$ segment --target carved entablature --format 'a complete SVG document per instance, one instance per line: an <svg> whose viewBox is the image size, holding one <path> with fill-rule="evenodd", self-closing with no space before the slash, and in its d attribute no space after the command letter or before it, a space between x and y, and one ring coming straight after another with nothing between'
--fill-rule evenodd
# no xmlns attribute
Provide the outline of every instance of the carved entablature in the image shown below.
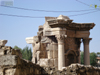
<svg viewBox="0 0 100 75"><path fill-rule="evenodd" d="M73 50L77 50L77 46L79 46L75 43L76 41L76 39L75 38L71 38L67 37L65 40L65 46L66 50L69 49Z"/></svg>
<svg viewBox="0 0 100 75"><path fill-rule="evenodd" d="M68 27L69 30L78 30L83 31L86 30L84 31L92 29L95 25L94 23L73 23L73 22L69 24ZM67 29L67 26L66 27Z"/></svg>
<svg viewBox="0 0 100 75"><path fill-rule="evenodd" d="M66 18L62 19L58 19L59 17L58 18L53 20L49 20L47 21L50 27L52 28L59 27L63 28L63 27L69 30L78 30L83 31L92 29L95 25L94 23L75 23L71 21L74 21L67 18L66 20ZM61 16L60 15L60 17L61 17ZM63 16L62 15L62 17L63 17Z"/></svg>

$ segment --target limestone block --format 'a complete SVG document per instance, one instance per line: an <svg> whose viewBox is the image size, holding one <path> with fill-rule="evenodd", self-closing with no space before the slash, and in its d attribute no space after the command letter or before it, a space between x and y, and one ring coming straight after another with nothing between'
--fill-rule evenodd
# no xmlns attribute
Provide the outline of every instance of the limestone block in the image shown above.
<svg viewBox="0 0 100 75"><path fill-rule="evenodd" d="M58 67L58 58L54 59L54 65L57 69Z"/></svg>
<svg viewBox="0 0 100 75"><path fill-rule="evenodd" d="M63 35L66 35L66 28L52 28L51 31L52 29L52 34L55 35L61 35L59 34Z"/></svg>
<svg viewBox="0 0 100 75"><path fill-rule="evenodd" d="M48 60L50 59L40 59L40 66L44 66L47 67L48 65Z"/></svg>
<svg viewBox="0 0 100 75"><path fill-rule="evenodd" d="M48 59L52 59L53 57L53 50L49 50L48 53Z"/></svg>
<svg viewBox="0 0 100 75"><path fill-rule="evenodd" d="M40 51L37 51L36 55L37 53L37 61L41 58L39 57L40 55Z"/></svg>
<svg viewBox="0 0 100 75"><path fill-rule="evenodd" d="M43 25L40 25L38 29L38 31L42 31L43 29Z"/></svg>
<svg viewBox="0 0 100 75"><path fill-rule="evenodd" d="M0 75L5 75L3 73L3 69L0 69Z"/></svg>
<svg viewBox="0 0 100 75"><path fill-rule="evenodd" d="M33 37L28 37L25 39L28 44L30 44L34 43Z"/></svg>
<svg viewBox="0 0 100 75"><path fill-rule="evenodd" d="M49 45L45 48L48 50L53 50L53 45L51 44L47 44Z"/></svg>
<svg viewBox="0 0 100 75"><path fill-rule="evenodd" d="M20 57L21 59L22 57L22 55L20 51L21 50L15 49L16 50L12 49L11 50L9 53L9 54L14 55L16 55Z"/></svg>
<svg viewBox="0 0 100 75"><path fill-rule="evenodd" d="M48 61L50 67L53 67L54 65L54 59L49 59L49 63Z"/></svg>
<svg viewBox="0 0 100 75"><path fill-rule="evenodd" d="M39 59L40 58L47 58L47 51L40 51Z"/></svg>
<svg viewBox="0 0 100 75"><path fill-rule="evenodd" d="M0 56L3 55L4 55L4 50L2 49L0 49Z"/></svg>
<svg viewBox="0 0 100 75"><path fill-rule="evenodd" d="M46 29L43 34L45 36L50 36L54 35L52 31L50 30L52 29Z"/></svg>
<svg viewBox="0 0 100 75"><path fill-rule="evenodd" d="M52 43L53 47L53 50L58 50L58 44L56 43Z"/></svg>
<svg viewBox="0 0 100 75"><path fill-rule="evenodd" d="M56 18L58 17L45 17L45 21L54 20L58 19Z"/></svg>
<svg viewBox="0 0 100 75"><path fill-rule="evenodd" d="M17 50L11 49L6 48L4 49L0 49L0 56L5 55L16 55L20 57L21 58L22 58L22 54L21 54L20 50L15 49Z"/></svg>
<svg viewBox="0 0 100 75"><path fill-rule="evenodd" d="M1 46L5 46L5 45L7 42L7 40L0 40L0 44Z"/></svg>
<svg viewBox="0 0 100 75"><path fill-rule="evenodd" d="M52 59L40 59L40 66L45 66L46 67L50 66L51 67L52 65L52 68L54 64L54 60Z"/></svg>
<svg viewBox="0 0 100 75"><path fill-rule="evenodd" d="M10 69L6 69L5 71L5 75L15 75L16 71L16 69L12 69L14 68Z"/></svg>
<svg viewBox="0 0 100 75"><path fill-rule="evenodd" d="M13 66L17 65L17 60L18 56L14 55L7 55L3 56L0 56L0 66L4 66L9 65Z"/></svg>
<svg viewBox="0 0 100 75"><path fill-rule="evenodd" d="M85 36L85 38L88 37L89 37L90 33L89 31L76 31L75 37L76 37L80 38L78 37L82 38L80 37L84 38Z"/></svg>
<svg viewBox="0 0 100 75"><path fill-rule="evenodd" d="M34 47L33 46L33 50L35 50L35 51L40 49L40 43L36 43Z"/></svg>
<svg viewBox="0 0 100 75"><path fill-rule="evenodd" d="M34 58L32 58L32 62L35 63L36 63L36 59Z"/></svg>
<svg viewBox="0 0 100 75"><path fill-rule="evenodd" d="M75 31L71 30L67 30L67 36L70 37L75 37Z"/></svg>
<svg viewBox="0 0 100 75"><path fill-rule="evenodd" d="M58 50L53 50L53 58L58 58Z"/></svg>

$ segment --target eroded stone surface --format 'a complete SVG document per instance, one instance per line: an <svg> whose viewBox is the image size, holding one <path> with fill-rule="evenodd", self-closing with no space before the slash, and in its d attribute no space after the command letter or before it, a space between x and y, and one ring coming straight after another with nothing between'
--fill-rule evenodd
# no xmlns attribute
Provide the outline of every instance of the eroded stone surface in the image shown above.
<svg viewBox="0 0 100 75"><path fill-rule="evenodd" d="M41 60L40 58L41 62L41 65L42 63L43 67L41 67L38 65L31 62L30 61L21 59L19 55L16 54L16 52L17 51L12 48L7 46L7 47L5 46L4 46L0 47L0 49L6 50L5 49L7 48L8 50L12 49L14 50L12 50L11 50L11 53L5 55L0 56L0 75L100 75L100 68L94 67L90 65L86 66L78 64L71 64L71 65L67 67L63 67L62 70L58 70L54 65L53 63L54 61L55 65L57 65L55 62L58 60L56 59L45 59ZM12 51L15 52L12 56L12 53L11 55ZM46 67L45 65L46 63L47 65ZM48 65L49 65L51 66L48 67Z"/></svg>
<svg viewBox="0 0 100 75"><path fill-rule="evenodd" d="M0 46L5 46L5 45L7 42L7 40L0 40Z"/></svg>

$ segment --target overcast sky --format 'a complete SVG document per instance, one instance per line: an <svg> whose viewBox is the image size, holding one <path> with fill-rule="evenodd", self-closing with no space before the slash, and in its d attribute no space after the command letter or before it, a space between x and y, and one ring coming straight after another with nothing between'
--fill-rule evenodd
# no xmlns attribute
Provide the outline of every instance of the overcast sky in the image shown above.
<svg viewBox="0 0 100 75"><path fill-rule="evenodd" d="M87 5L93 5L97 4L99 7L100 3L100 0L78 0L87 4L83 4L75 0L13 0L15 1L11 0L13 1L13 5L10 6L12 6L22 8L33 9L40 10L57 11L76 11L83 10L87 10L89 11L72 12L50 12L34 11L24 10L12 8L4 7L0 6L0 14L5 14L16 15L25 16L42 17L49 16L54 17L58 17L59 15L63 15L68 16L71 20L72 18L73 22L80 23L94 23L96 24L94 28L91 30L90 31L90 38L93 38L90 43L90 52L100 52L100 7L99 9L95 9L92 7ZM8 16L0 15L0 39L3 40L8 40L7 46L11 46L14 47L16 45L22 48L24 48L26 46L32 47L32 45L31 44L27 44L25 40L26 37L32 37L37 35L38 27L39 25L43 25L45 21L45 18L30 18L20 17ZM83 44L81 44L81 49L83 52ZM76 16L69 16L71 15L78 15ZM79 15L79 14L83 14L84 15ZM84 14L87 13L89 14Z"/></svg>

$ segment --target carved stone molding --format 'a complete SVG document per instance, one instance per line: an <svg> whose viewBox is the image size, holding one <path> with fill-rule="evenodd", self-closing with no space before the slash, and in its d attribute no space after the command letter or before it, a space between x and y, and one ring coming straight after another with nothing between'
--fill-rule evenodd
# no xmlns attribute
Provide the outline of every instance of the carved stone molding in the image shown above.
<svg viewBox="0 0 100 75"><path fill-rule="evenodd" d="M89 45L90 40L92 40L92 38L83 38L83 41L84 45Z"/></svg>

